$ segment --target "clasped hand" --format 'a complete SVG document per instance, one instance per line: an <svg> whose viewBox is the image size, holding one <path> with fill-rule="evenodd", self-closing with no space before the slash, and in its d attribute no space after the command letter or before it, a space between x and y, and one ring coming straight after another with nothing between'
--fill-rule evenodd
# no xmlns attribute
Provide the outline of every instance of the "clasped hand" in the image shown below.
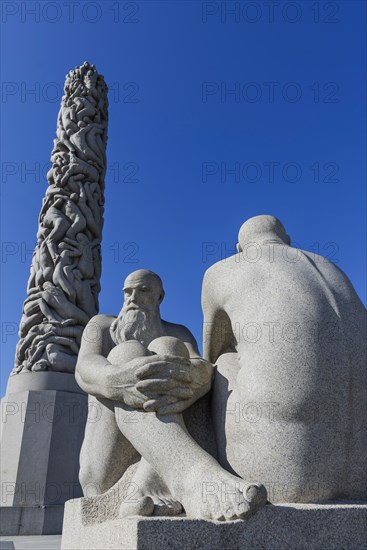
<svg viewBox="0 0 367 550"><path fill-rule="evenodd" d="M208 364L204 363L198 358L193 361L179 357L164 355L156 355L147 357L140 357L128 362L120 372L122 384L116 384L116 372L114 383L115 400L122 401L130 407L143 409L147 412L156 412L161 415L176 414L181 413L209 390L212 373L212 367ZM116 391L120 394L117 399Z"/></svg>

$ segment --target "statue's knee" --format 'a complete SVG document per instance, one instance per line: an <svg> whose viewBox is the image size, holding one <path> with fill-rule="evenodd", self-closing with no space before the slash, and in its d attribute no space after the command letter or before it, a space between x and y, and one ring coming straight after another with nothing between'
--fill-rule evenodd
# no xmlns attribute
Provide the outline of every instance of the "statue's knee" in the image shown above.
<svg viewBox="0 0 367 550"><path fill-rule="evenodd" d="M187 348L185 344L179 339L175 337L169 336L162 336L153 340L148 346L148 350L161 355L171 355L184 358L189 360L189 353Z"/></svg>

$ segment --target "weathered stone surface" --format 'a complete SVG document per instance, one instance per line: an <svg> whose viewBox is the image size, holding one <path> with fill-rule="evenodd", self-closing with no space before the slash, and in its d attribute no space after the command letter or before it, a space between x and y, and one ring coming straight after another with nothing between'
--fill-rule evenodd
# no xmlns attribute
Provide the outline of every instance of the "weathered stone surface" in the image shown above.
<svg viewBox="0 0 367 550"><path fill-rule="evenodd" d="M367 536L367 505L349 504L330 504L326 505L298 504L268 505L247 520L238 520L223 523L211 520L196 520L183 517L169 518L148 518L134 517L110 520L103 523L84 524L82 513L83 498L66 503L64 524L61 549L66 550L112 549L117 550L239 550L277 550L284 548L303 550L343 550L347 549L356 550L364 547Z"/></svg>
<svg viewBox="0 0 367 550"><path fill-rule="evenodd" d="M293 248L281 222L272 216L258 216L247 221L239 231L239 253L213 265L206 273L203 284L204 338L204 357L217 366L211 403L220 463L227 469L245 479L257 479L266 485L270 502L319 502L331 500L367 500L367 404L366 311L347 276L334 264L317 254Z"/></svg>
<svg viewBox="0 0 367 550"><path fill-rule="evenodd" d="M0 537L0 550L60 550L61 544L61 535L23 535L21 536L6 536Z"/></svg>
<svg viewBox="0 0 367 550"><path fill-rule="evenodd" d="M69 374L45 372L43 373L30 373L10 378L7 393L1 403L2 416L1 429L1 496L2 534L7 535L32 534L55 534L61 532L63 512L63 503L71 498L81 496L82 492L78 479L79 457L88 411L86 395L77 385L73 376ZM29 390L23 389L23 382L26 378L24 385L33 389Z"/></svg>
<svg viewBox="0 0 367 550"><path fill-rule="evenodd" d="M52 166L48 174L48 186L39 217L39 227L27 291L28 295L24 303L14 367L11 377L3 403L1 505L14 508L5 510L3 528L5 534L40 534L44 532L60 533L62 517L62 506L66 499L82 494L78 478L79 456L87 414L87 397L75 382L74 373L82 332L89 319L98 312L98 298L101 268L100 247L103 217L108 107L106 86L103 77L98 74L95 67L86 62L67 75L57 126L57 136L51 156Z"/></svg>
<svg viewBox="0 0 367 550"><path fill-rule="evenodd" d="M187 328L161 320L159 307L164 295L162 282L156 274L146 270L138 270L127 277L124 286L124 305L117 319L111 316L96 316L89 323L83 336L76 372L77 381L90 395L88 402L100 410L99 422L87 423L81 456L81 481L85 495L94 496L103 494L99 500L89 501L94 507L110 505L116 493L116 485L133 461L141 460L132 479L130 495L114 503L113 514L117 513L122 517L133 515L179 515L183 508L188 516L212 519L231 519L246 516L266 502L266 491L252 480L244 480L224 470L216 461L209 415L202 413L208 401L199 399L209 391L213 367L200 357L195 340ZM224 490L228 496L227 502L221 498ZM93 328L95 337L89 338Z"/></svg>
<svg viewBox="0 0 367 550"><path fill-rule="evenodd" d="M25 534L30 535L47 535L60 534L62 530L64 511L64 505L46 505L42 506L22 506L0 507L0 534L3 536L21 536ZM0 543L0 550L2 550L4 543ZM38 544L37 549L42 548Z"/></svg>
<svg viewBox="0 0 367 550"><path fill-rule="evenodd" d="M8 380L6 394L12 394L24 391L58 390L66 392L84 394L84 392L77 383L74 376L66 373L60 373L45 371L43 372L39 372L36 377L32 372L28 376L16 377L10 377Z"/></svg>
<svg viewBox="0 0 367 550"><path fill-rule="evenodd" d="M30 371L43 371L74 372L82 331L89 319L98 312L98 301L101 268L100 245L103 221L104 181L106 166L107 114L107 88L103 78L91 64L85 63L68 74L65 83L65 92L58 117L57 136L51 156L52 166L47 176L49 184L40 213L36 248L33 254L30 277L28 283L28 296L24 303L14 367L12 374Z"/></svg>

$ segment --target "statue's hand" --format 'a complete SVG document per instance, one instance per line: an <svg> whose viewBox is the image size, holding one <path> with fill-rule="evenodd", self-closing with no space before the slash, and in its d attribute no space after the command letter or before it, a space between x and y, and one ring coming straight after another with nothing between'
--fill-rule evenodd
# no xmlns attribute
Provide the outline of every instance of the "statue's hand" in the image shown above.
<svg viewBox="0 0 367 550"><path fill-rule="evenodd" d="M136 386L136 390L148 398L143 405L144 410L148 412L156 412L162 415L181 413L189 407L199 398L209 391L213 372L213 368L211 364L199 358L190 360L171 356L155 356L156 362L152 361L136 371L136 375L140 380Z"/></svg>
<svg viewBox="0 0 367 550"><path fill-rule="evenodd" d="M134 408L142 408L145 401L147 401L147 397L141 394L136 388L139 379L136 374L138 370L148 363L152 361L153 357L139 357L129 361L122 365L114 365L108 362L105 364L101 381L103 385L102 394L105 398L123 403Z"/></svg>

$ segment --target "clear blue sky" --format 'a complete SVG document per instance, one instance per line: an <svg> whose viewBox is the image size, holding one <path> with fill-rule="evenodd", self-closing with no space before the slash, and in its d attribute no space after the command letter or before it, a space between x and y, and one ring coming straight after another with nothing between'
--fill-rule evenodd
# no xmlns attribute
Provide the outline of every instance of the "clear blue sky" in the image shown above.
<svg viewBox="0 0 367 550"><path fill-rule="evenodd" d="M95 64L111 88L105 223L103 235L103 268L100 312L117 313L121 307L123 278L130 272L143 266L160 273L167 291L161 313L167 320L187 324L201 344L202 313L200 304L201 280L206 269L234 249L238 228L248 217L266 212L280 217L296 244L332 258L348 274L362 300L366 301L366 281L365 90L365 2L282 2L269 5L265 2L122 2L5 2L1 2L2 14L2 269L1 297L2 317L1 373L4 393L7 377L12 367L17 337L13 330L20 319L37 228L38 215L47 184L44 174L51 153L65 73L85 60Z"/></svg>

